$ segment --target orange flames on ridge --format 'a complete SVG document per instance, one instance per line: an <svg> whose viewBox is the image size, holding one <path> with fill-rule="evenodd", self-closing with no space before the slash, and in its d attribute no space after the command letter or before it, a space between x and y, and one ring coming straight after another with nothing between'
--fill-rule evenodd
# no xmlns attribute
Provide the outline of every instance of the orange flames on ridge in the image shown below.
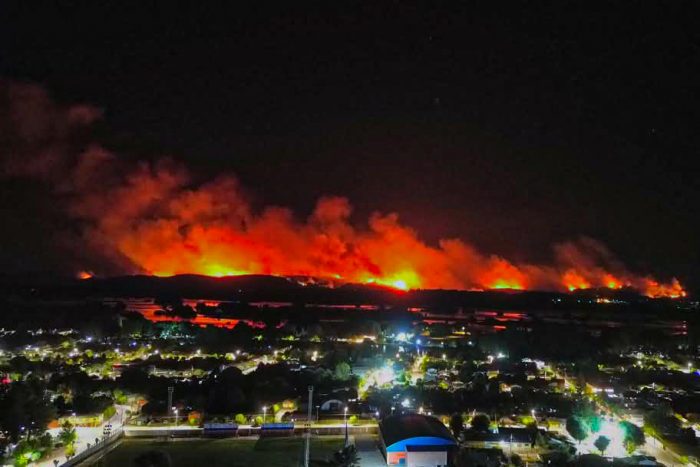
<svg viewBox="0 0 700 467"><path fill-rule="evenodd" d="M94 277L94 275L92 272L88 271L79 271L77 274L77 278L83 280L85 280L90 279Z"/></svg>
<svg viewBox="0 0 700 467"><path fill-rule="evenodd" d="M8 135L9 150L2 153L5 174L37 178L51 184L69 214L84 229L75 250L86 255L81 264L88 271L119 273L147 273L162 276L193 273L219 277L246 274L266 274L331 278L347 282L377 284L402 290L429 288L477 290L506 289L572 290L595 287L632 287L651 297L680 297L686 294L677 279L665 284L630 272L599 242L586 238L555 245L551 264L517 263L497 255L483 253L461 239L443 239L433 246L422 241L414 230L400 223L397 214L375 213L361 226L350 224L351 204L343 197L321 197L310 216L301 221L287 208L272 206L259 211L252 209L235 178L226 175L202 184L193 181L187 169L167 159L130 165L100 146L74 146L71 137L100 117L100 112L89 106L60 107L51 100L43 89L35 86L11 85L0 107L1 123L0 134ZM93 275L85 271L79 277L87 279Z"/></svg>
<svg viewBox="0 0 700 467"><path fill-rule="evenodd" d="M191 273L220 277L247 274L265 274L333 278L346 282L377 284L401 290L424 288L443 288L476 290L509 289L575 290L596 287L633 287L652 297L679 297L686 294L679 283L661 284L652 279L633 275L617 262L603 245L589 238L556 245L554 265L517 264L497 255L485 255L461 239L445 239L435 247L422 242L415 231L399 222L397 215L376 213L370 217L367 228L360 229L350 224L351 206L346 199L338 197L321 197L310 216L303 222L298 221L288 209L273 206L255 214L243 196L236 180L226 176L197 187L191 187L186 171L166 164L142 165L122 183L99 196L92 196L75 205L76 214L96 222L85 239L99 245L107 245L129 263L134 271L163 276Z"/></svg>

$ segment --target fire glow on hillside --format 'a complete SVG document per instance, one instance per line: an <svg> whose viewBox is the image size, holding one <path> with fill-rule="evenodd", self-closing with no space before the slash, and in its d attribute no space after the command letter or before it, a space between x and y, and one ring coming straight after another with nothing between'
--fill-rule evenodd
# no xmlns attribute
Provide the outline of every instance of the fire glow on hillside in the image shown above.
<svg viewBox="0 0 700 467"><path fill-rule="evenodd" d="M419 288L571 290L604 287L615 289L633 287L652 297L678 297L685 294L679 283L661 284L649 277L635 276L611 259L612 255L598 242L588 239L556 245L554 265L517 264L499 256L482 254L473 246L459 239L444 239L435 247L421 241L415 231L401 224L395 214L371 216L367 229L358 229L349 223L351 207L346 198L323 197L305 223L296 221L289 210L272 206L256 214L244 200L234 178L222 178L195 188L190 187L184 172L173 173L168 168L143 166L128 178L126 187L119 185L99 199L92 198L80 205L81 213L96 222L88 237L116 251L133 265L133 271L162 276L191 273L220 277L247 274L265 274L330 278L346 282L378 284L404 290ZM116 200L131 196L132 202L125 207Z"/></svg>
<svg viewBox="0 0 700 467"><path fill-rule="evenodd" d="M54 103L41 87L10 84L7 99L8 128L0 128L8 138L11 149L2 164L9 175L35 178L50 184L65 206L68 216L82 228L75 248L88 253L80 266L99 273L105 270L120 273L145 273L162 276L190 273L221 277L245 274L265 274L330 278L345 282L378 284L399 289L433 288L475 290L504 289L571 290L604 287L614 288L632 287L651 297L678 297L686 295L677 279L663 285L651 277L630 273L600 242L586 238L555 245L551 264L516 263L498 255L486 254L462 239L449 238L432 245L423 242L415 231L401 223L397 214L374 213L362 227L350 223L351 205L345 197L321 196L310 216L301 222L289 209L274 206L254 211L234 177L224 175L206 183L196 183L185 168L167 159L129 164L101 146L74 143L74 137L101 116L99 110L84 106L64 108ZM93 272L82 272L81 277L90 278Z"/></svg>

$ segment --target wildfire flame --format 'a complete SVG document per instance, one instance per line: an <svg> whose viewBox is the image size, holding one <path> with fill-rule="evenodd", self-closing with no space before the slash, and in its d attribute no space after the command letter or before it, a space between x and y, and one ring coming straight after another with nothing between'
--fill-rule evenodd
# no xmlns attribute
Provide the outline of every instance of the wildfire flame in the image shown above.
<svg viewBox="0 0 700 467"><path fill-rule="evenodd" d="M43 89L33 86L10 84L6 99L0 100L0 125L0 134L8 135L9 151L2 152L2 165L8 175L39 178L52 186L69 216L84 228L75 250L88 253L82 265L100 273L146 273L162 276L193 273L219 277L246 274L268 274L341 279L348 282L376 284L403 290L422 288L548 290L572 290L595 287L633 287L652 297L683 297L686 292L677 280L665 283L629 272L601 243L587 238L556 245L551 264L516 263L497 255L484 254L462 239L444 239L435 245L426 244L413 229L400 223L397 214L374 213L364 226L350 224L351 205L345 197L321 197L309 218L299 221L289 209L272 206L256 212L247 201L236 179L227 175L205 183L195 183L185 168L167 159L131 165L100 146L72 145L72 135L80 132L100 116L100 112L90 106L61 107L54 103ZM86 269L79 277L93 277Z"/></svg>

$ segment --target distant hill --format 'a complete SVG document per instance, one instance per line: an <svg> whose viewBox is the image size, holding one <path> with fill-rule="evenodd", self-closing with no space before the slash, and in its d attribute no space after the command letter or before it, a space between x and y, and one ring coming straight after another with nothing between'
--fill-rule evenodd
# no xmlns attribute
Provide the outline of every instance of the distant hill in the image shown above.
<svg viewBox="0 0 700 467"><path fill-rule="evenodd" d="M404 292L376 285L350 284L330 286L290 278L264 275L247 275L218 278L198 275L180 275L169 277L137 275L105 278L58 280L0 277L0 290L5 296L10 295L51 299L67 299L117 297L144 297L206 299L248 302L268 301L307 304L380 305L414 307L429 307L435 309L482 309L486 308L519 310L596 308L602 306L609 310L615 309L676 308L682 302L665 299L649 299L632 290L591 289L568 293L505 290L501 291L418 290Z"/></svg>

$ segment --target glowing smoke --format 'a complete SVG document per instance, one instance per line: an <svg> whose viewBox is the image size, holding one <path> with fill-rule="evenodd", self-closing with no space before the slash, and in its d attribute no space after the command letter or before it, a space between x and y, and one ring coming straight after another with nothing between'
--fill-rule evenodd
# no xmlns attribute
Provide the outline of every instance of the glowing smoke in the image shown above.
<svg viewBox="0 0 700 467"><path fill-rule="evenodd" d="M82 270L100 272L108 263L114 272L165 275L196 273L217 276L255 273L325 277L351 282L374 283L400 288L519 289L570 290L594 287L634 287L652 296L684 296L680 283L660 284L653 279L632 274L600 243L586 238L555 246L552 265L516 264L498 256L484 254L460 239L444 239L434 247L423 242L414 230L401 224L396 214L373 213L366 226L358 227L349 222L352 207L345 197L321 197L309 218L300 222L289 209L271 206L255 213L234 176L223 176L205 183L194 183L186 168L168 159L130 164L99 145L84 144L85 131L101 114L90 106L62 107L53 102L41 87L1 82L0 123L3 170L6 176L36 178L50 183L67 214L82 227L76 242L90 253Z"/></svg>

